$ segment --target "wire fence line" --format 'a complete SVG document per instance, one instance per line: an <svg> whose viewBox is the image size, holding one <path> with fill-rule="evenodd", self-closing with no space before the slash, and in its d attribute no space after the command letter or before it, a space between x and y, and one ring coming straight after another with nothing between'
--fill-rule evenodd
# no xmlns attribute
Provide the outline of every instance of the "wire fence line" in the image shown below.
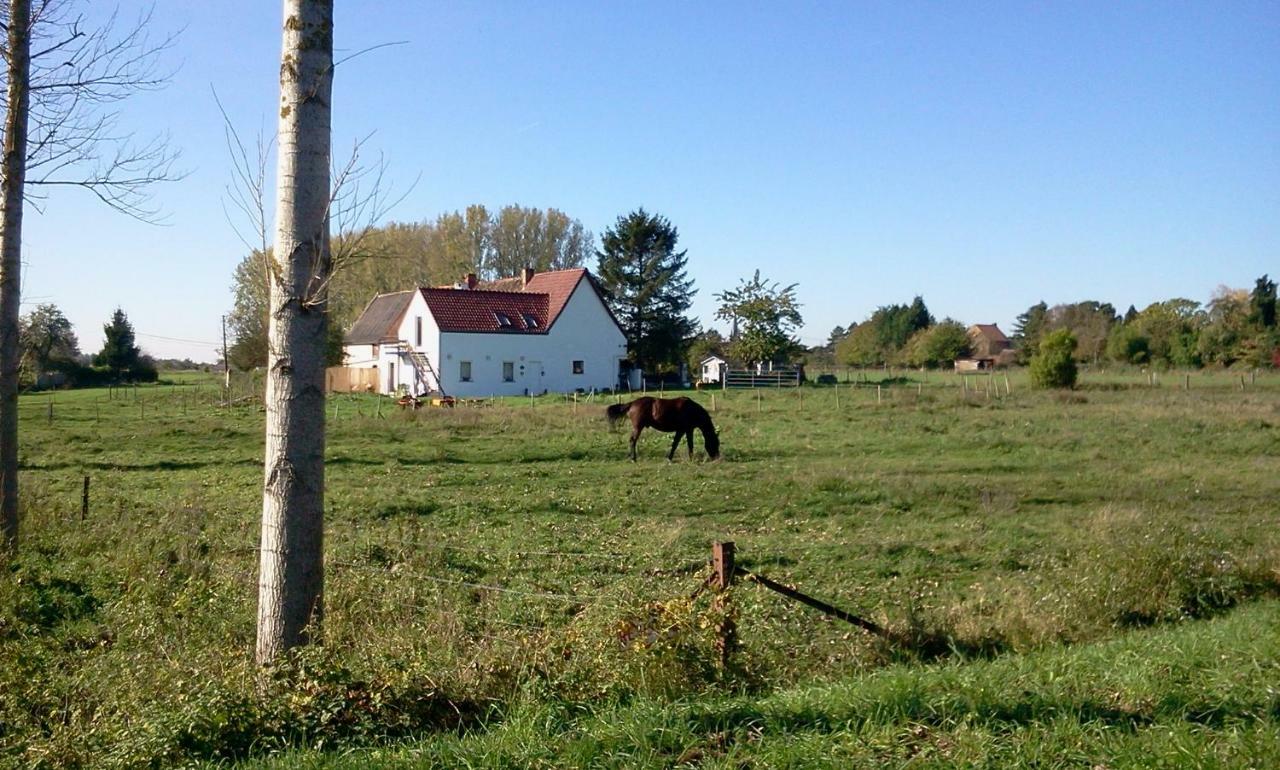
<svg viewBox="0 0 1280 770"><path fill-rule="evenodd" d="M395 583L425 583L437 586L448 586L488 592L528 600L536 600L565 605L583 605L577 614L590 609L625 610L629 604L618 595L618 590L630 576L637 574L635 570L628 570L625 575L593 590L569 592L520 588L489 582L448 577L405 566L407 562L398 562L391 564L370 564L326 557L324 564L338 574L349 572L378 576ZM242 546L225 549L221 552L234 555L255 555L263 552L259 546ZM236 577L257 581L257 568L245 565L235 571ZM397 602L396 606L416 610L431 609L426 605ZM491 618L494 622L537 630L543 628ZM555 555L561 552L546 551L541 553ZM651 571L640 571L647 577ZM467 551L483 551L478 548Z"/></svg>
<svg viewBox="0 0 1280 770"><path fill-rule="evenodd" d="M429 575L415 570L401 569L393 571L389 568L338 561L329 560L325 563L332 567L361 570L396 576L402 576L445 585L451 585L524 597L578 603L590 600L599 600L605 598L605 594L570 594L542 591L532 591Z"/></svg>

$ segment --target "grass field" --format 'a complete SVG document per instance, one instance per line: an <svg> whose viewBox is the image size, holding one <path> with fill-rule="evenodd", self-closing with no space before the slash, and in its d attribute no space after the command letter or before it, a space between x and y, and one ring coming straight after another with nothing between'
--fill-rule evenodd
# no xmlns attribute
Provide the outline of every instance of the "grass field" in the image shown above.
<svg viewBox="0 0 1280 770"><path fill-rule="evenodd" d="M638 464L626 462L626 434L607 430L602 402L549 396L453 410L393 411L370 396L334 396L329 409L326 644L265 679L251 665L263 419L250 382L240 382L228 407L207 375L144 388L30 395L22 398L24 548L0 586L0 762L21 766L139 766L250 760L285 751L277 766L668 766L682 762L712 767L955 765L1268 767L1280 763L1280 516L1280 377L1223 373L1162 376L1098 372L1069 394L1033 393L1019 375L983 380L967 393L954 375L874 376L839 388L713 393L725 460L665 462L669 439L646 431ZM740 564L891 628L893 645L747 583L734 587L728 609L691 595L706 576L711 542L734 540ZM732 612L741 642L728 669L719 665L714 629ZM81 518L84 477L91 478L89 516Z"/></svg>

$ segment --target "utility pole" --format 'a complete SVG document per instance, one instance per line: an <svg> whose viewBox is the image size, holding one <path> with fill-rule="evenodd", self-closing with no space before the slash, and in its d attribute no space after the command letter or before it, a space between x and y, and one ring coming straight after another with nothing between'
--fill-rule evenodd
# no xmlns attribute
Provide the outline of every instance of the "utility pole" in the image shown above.
<svg viewBox="0 0 1280 770"><path fill-rule="evenodd" d="M230 386L230 373L226 331L226 317L224 313L222 317L222 334L223 348L224 370L224 388L229 394Z"/></svg>

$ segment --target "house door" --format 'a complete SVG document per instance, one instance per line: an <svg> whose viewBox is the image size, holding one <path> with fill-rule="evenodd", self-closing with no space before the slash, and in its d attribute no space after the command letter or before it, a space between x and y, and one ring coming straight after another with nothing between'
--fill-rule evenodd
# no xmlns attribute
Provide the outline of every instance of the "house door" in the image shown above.
<svg viewBox="0 0 1280 770"><path fill-rule="evenodd" d="M395 362L388 362L388 372L386 393L390 394L394 394L396 391Z"/></svg>
<svg viewBox="0 0 1280 770"><path fill-rule="evenodd" d="M544 391L543 378L543 369L542 362L538 360L526 361L525 376L528 389L531 394L540 394Z"/></svg>

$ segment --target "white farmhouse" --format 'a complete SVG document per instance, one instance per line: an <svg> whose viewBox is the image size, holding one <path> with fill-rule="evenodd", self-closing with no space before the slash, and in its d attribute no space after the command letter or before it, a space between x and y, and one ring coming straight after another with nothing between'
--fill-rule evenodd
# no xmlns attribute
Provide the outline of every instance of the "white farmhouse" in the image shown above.
<svg viewBox="0 0 1280 770"><path fill-rule="evenodd" d="M616 388L627 356L625 337L589 271L579 268L538 273L526 269L521 277L480 285L472 273L457 287L419 289L379 295L370 301L343 341L346 367L377 369L378 393L440 393L457 397L503 396Z"/></svg>

